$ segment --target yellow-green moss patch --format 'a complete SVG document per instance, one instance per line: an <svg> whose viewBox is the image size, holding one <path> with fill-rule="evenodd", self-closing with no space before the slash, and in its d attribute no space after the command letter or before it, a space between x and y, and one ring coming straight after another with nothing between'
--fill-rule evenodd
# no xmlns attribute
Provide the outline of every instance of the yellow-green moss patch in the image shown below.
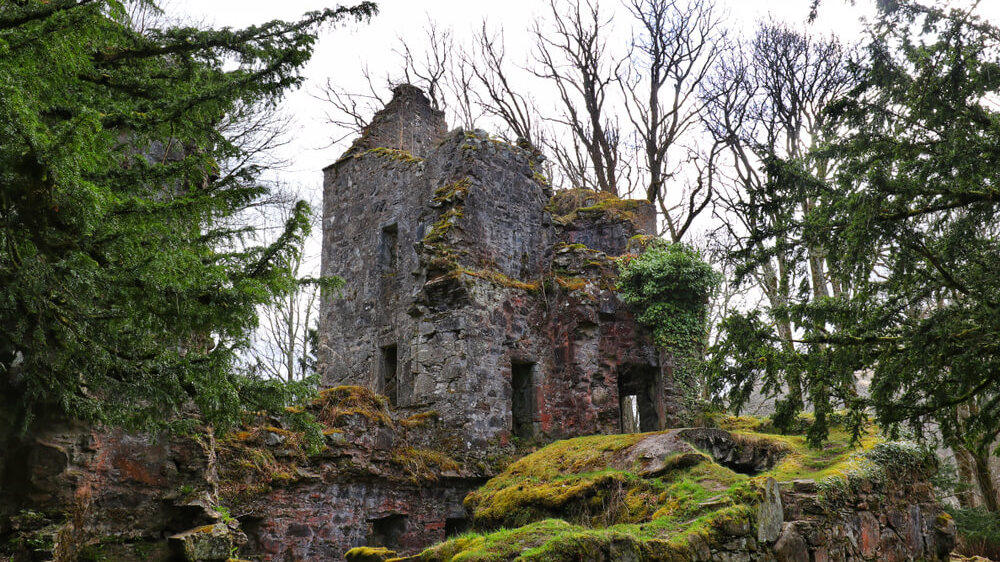
<svg viewBox="0 0 1000 562"><path fill-rule="evenodd" d="M376 147L357 154L353 158L359 158L366 155L372 155L393 161L408 163L418 163L423 161L423 159L415 156L411 153L404 150L385 147Z"/></svg>

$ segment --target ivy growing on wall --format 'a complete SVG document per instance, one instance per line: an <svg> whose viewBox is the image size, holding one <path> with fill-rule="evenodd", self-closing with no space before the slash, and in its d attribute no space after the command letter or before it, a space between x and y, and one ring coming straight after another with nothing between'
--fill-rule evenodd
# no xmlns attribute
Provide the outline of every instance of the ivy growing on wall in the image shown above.
<svg viewBox="0 0 1000 562"><path fill-rule="evenodd" d="M673 385L680 395L683 419L695 417L707 398L704 391L708 387L699 379L700 366L707 339L709 300L722 281L722 276L703 260L698 251L685 244L654 240L641 255L623 257L620 262L619 294L622 300L633 307L638 321L651 330L656 344L671 353L673 361L672 371ZM681 420L689 423L692 419Z"/></svg>
<svg viewBox="0 0 1000 562"><path fill-rule="evenodd" d="M651 329L657 346L676 352L693 352L703 349L706 342L709 299L721 282L722 276L703 260L699 252L687 245L656 240L640 256L622 258L620 265L619 294L623 301L635 308L639 322Z"/></svg>

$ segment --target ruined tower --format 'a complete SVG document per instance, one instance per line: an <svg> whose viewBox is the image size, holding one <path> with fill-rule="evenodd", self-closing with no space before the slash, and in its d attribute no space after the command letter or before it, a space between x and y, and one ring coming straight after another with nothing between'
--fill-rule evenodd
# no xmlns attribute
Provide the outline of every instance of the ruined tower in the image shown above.
<svg viewBox="0 0 1000 562"><path fill-rule="evenodd" d="M470 451L508 443L511 437L543 441L585 434L657 430L669 425L677 411L670 377L669 354L657 349L614 292L617 270L616 258L653 233L656 212L646 201L623 200L585 190L552 192L540 171L541 156L475 132L447 131L442 113L433 109L420 90L404 84L340 160L324 169L322 274L343 276L347 285L339 296L323 300L320 319L320 366L323 385L359 384L383 393L398 410L435 411L452 431L454 444Z"/></svg>

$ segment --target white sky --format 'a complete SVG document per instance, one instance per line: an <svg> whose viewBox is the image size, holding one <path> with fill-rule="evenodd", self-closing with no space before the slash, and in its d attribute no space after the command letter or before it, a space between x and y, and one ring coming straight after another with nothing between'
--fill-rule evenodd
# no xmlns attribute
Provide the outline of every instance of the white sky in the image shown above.
<svg viewBox="0 0 1000 562"><path fill-rule="evenodd" d="M407 38L417 50L428 19L433 19L442 28L453 28L456 40L468 37L486 17L491 26L503 29L511 62L519 62L518 57L531 50L532 41L527 30L538 15L547 13L547 2L540 0L383 0L377 2L381 12L367 24L356 24L323 31L314 56L305 71L306 81L302 89L289 94L285 109L295 120L291 143L284 151L291 166L279 173L283 180L313 191L317 204L320 198L321 169L336 159L344 147L327 147L334 128L325 122L323 103L312 97L328 78L348 89L362 90L361 69L365 61L376 74L399 67L399 57L392 51L398 44L397 37ZM320 9L332 3L319 0L170 0L164 4L171 14L212 25L240 27L273 19L295 19L307 11ZM796 24L805 24L810 0L717 0L719 7L728 12L729 28L744 28L769 15ZM824 0L818 20L812 29L824 33L858 31L857 18L870 10L851 6L844 0ZM602 10L617 6L617 0L603 0Z"/></svg>
<svg viewBox="0 0 1000 562"><path fill-rule="evenodd" d="M289 143L280 153L290 165L276 173L278 179L297 188L317 205L321 205L321 169L335 160L347 145L329 147L329 139L336 134L335 127L325 122L325 103L314 98L328 78L347 91L365 91L361 70L365 62L377 77L400 68L400 56L393 50L399 46L398 38L406 39L415 52L421 52L427 21L434 20L440 29L453 29L455 42L462 42L487 19L491 28L504 30L509 62L523 64L534 43L528 29L540 15L548 13L547 0L376 0L381 13L368 23L352 24L322 31L313 58L304 71L306 79L302 88L289 94L283 110L294 118ZM771 17L822 35L835 33L848 41L859 38L861 31L860 18L873 14L870 0L822 0L817 21L806 27L810 0L715 0L724 15L724 26L737 34L750 32L759 20ZM215 26L241 27L274 19L295 20L305 12L333 5L322 0L164 0L163 4L170 15ZM1000 23L1000 0L979 0L978 14ZM623 13L614 21L623 43L628 40L629 15ZM601 10L610 13L619 8L621 0L600 0ZM977 0L951 0L954 5L967 4Z"/></svg>
<svg viewBox="0 0 1000 562"><path fill-rule="evenodd" d="M539 14L547 13L547 1L540 0L377 0L381 12L369 24L356 24L323 31L312 60L305 70L306 82L301 90L289 94L286 109L294 118L293 141L284 151L291 167L280 174L284 180L315 191L318 203L322 168L337 158L343 147L325 147L333 133L332 126L325 123L323 103L311 97L328 78L348 89L362 90L360 71L364 61L376 72L399 68L399 57L392 51L398 44L397 37L408 39L416 50L427 20L432 19L442 28L453 28L457 40L467 37L485 17L492 26L503 29L512 63L518 54L530 52L532 42L527 30ZM218 26L240 27L273 19L295 19L307 11L321 9L333 3L320 0L165 0L169 13ZM738 31L750 29L758 20L769 16L797 25L805 25L810 0L716 0L719 7L727 14L728 28ZM872 13L870 0L856 0L854 7L846 0L822 0L818 20L809 29L822 34L837 33L847 39L856 38L860 32L859 18ZM980 0L977 12L995 22L1000 21L1000 0ZM602 10L618 7L618 0L602 0ZM956 5L967 0L952 0Z"/></svg>

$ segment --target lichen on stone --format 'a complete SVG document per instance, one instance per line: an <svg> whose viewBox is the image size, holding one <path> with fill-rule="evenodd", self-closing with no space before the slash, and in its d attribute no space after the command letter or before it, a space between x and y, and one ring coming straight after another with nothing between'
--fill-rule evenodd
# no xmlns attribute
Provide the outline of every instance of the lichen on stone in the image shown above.
<svg viewBox="0 0 1000 562"><path fill-rule="evenodd" d="M661 433L583 437L555 443L517 461L466 499L476 531L425 550L419 560L540 560L553 561L591 559L674 560L707 560L717 552L757 552L777 540L781 531L782 511L777 481L831 481L850 483L852 478L878 481L881 474L912 474L926 481L926 459L920 452L904 444L877 442L872 434L852 447L849 436L841 431L830 437L834 446L827 451L807 448L804 436L755 433L744 430L737 432L714 430L671 430ZM753 456L740 449L754 447L780 452L780 457L771 456L773 465L758 474L742 474L723 465ZM726 435L730 448L712 447L698 453L698 446L709 447L706 437ZM728 422L758 430L765 424L738 417Z"/></svg>

